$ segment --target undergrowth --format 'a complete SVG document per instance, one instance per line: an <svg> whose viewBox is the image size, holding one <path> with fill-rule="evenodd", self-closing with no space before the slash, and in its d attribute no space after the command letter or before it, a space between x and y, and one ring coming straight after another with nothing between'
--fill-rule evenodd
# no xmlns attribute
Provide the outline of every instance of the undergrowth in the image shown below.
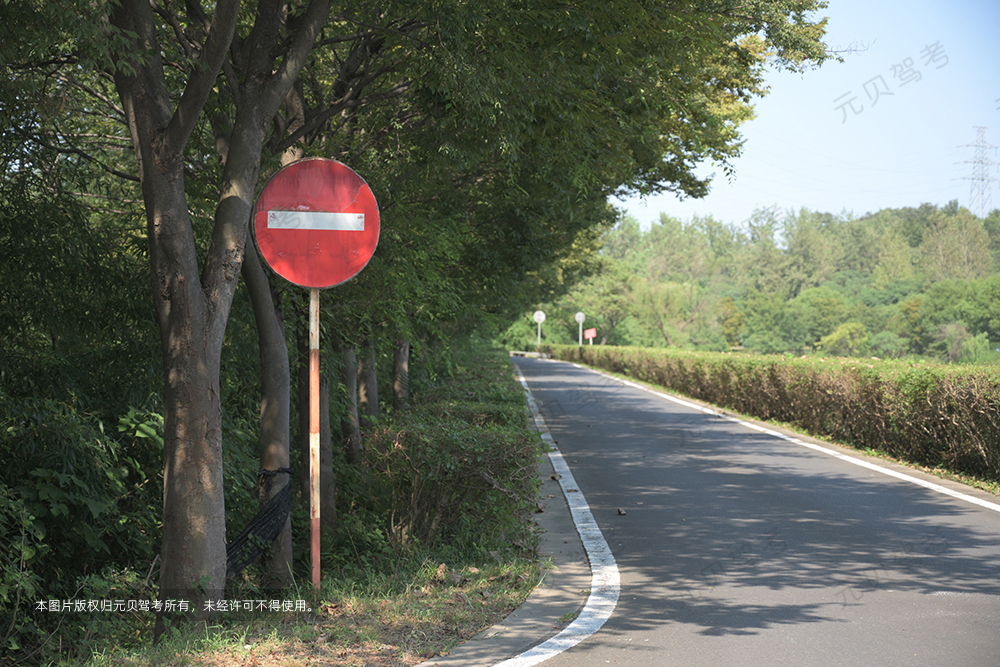
<svg viewBox="0 0 1000 667"><path fill-rule="evenodd" d="M148 571L113 566L77 579L69 609L63 599L53 612L30 580L16 581L17 563L12 564L10 580L22 594L17 619L35 618L39 635L30 651L5 651L0 663L67 665L297 665L313 662L349 665L407 665L445 651L503 618L526 597L538 582L537 540L530 514L536 498L540 439L529 427L523 393L515 380L507 355L498 349L452 350L447 370L412 395L412 407L377 420L365 434L365 456L359 464L337 463L338 521L335 529L323 535L321 547L322 583L318 592L309 583L309 521L301 503L293 503L293 530L295 537L295 584L280 593L262 589L263 574L254 567L227 585L227 608L202 622L188 622L168 629L156 646L151 643L155 615L147 605L157 599L154 560ZM40 536L22 530L20 553L27 554ZM91 601L107 605L107 611L86 608Z"/></svg>

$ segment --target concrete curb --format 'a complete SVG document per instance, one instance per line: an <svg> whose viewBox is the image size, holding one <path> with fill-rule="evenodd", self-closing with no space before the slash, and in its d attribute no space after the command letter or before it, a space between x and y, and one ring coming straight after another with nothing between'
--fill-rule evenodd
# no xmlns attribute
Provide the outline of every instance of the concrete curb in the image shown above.
<svg viewBox="0 0 1000 667"><path fill-rule="evenodd" d="M541 485L539 507L543 510L535 516L541 533L539 550L543 566L543 580L525 602L501 622L489 628L467 642L455 647L448 653L420 663L415 667L484 667L517 655L547 640L562 630L585 604L592 581L591 569L567 503L548 456L543 456L538 468Z"/></svg>

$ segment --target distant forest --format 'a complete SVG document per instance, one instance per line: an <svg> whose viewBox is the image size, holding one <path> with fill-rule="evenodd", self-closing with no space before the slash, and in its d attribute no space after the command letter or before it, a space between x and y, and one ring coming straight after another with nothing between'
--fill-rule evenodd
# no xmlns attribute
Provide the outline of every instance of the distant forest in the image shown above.
<svg viewBox="0 0 1000 667"><path fill-rule="evenodd" d="M741 225L727 224L705 216L684 222L661 213L659 222L646 231L628 215L607 231L597 252L578 258L588 273L559 297L538 306L548 316L542 328L543 343L577 343L579 331L573 315L580 310L586 314L585 328L597 328L596 344L781 353L892 358L919 356L960 363L1000 363L1000 209L980 219L954 201L942 207L931 204L883 211L862 216L760 209ZM535 345L537 329L529 312L505 333L506 343L523 348Z"/></svg>

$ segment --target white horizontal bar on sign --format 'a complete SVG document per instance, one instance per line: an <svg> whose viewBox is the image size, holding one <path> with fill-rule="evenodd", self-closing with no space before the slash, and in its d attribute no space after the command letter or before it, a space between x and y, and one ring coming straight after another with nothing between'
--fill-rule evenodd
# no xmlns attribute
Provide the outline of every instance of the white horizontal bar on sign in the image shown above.
<svg viewBox="0 0 1000 667"><path fill-rule="evenodd" d="M303 211L269 210L267 224L268 229L290 229L336 231L364 231L364 213L331 212L319 211Z"/></svg>

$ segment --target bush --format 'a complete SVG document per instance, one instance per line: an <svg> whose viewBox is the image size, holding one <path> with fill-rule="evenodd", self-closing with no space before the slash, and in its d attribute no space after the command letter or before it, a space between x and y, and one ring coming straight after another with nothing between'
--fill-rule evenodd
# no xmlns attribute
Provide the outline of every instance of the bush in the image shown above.
<svg viewBox="0 0 1000 667"><path fill-rule="evenodd" d="M376 429L366 437L364 458L360 469L341 488L337 503L346 512L369 514L361 522L340 514L343 530L366 526L363 537L371 554L388 545L394 553L446 545L448 549L500 550L529 546L531 513L537 496L537 466L541 450L537 434L530 429L522 391L514 379L505 353L477 353L457 362L449 377L415 401L413 407L380 421Z"/></svg>
<svg viewBox="0 0 1000 667"><path fill-rule="evenodd" d="M52 630L52 618L34 608L41 599L72 600L85 574L152 559L159 533L157 516L149 508L159 506L160 482L150 482L158 477L161 421L158 415L131 410L121 421L120 429L106 429L101 419L70 404L44 399L13 399L0 392L0 448L5 464L0 475L0 552L9 555L0 562L0 634L4 650L12 653L34 645ZM63 627L59 633L64 642L73 642L73 634Z"/></svg>

